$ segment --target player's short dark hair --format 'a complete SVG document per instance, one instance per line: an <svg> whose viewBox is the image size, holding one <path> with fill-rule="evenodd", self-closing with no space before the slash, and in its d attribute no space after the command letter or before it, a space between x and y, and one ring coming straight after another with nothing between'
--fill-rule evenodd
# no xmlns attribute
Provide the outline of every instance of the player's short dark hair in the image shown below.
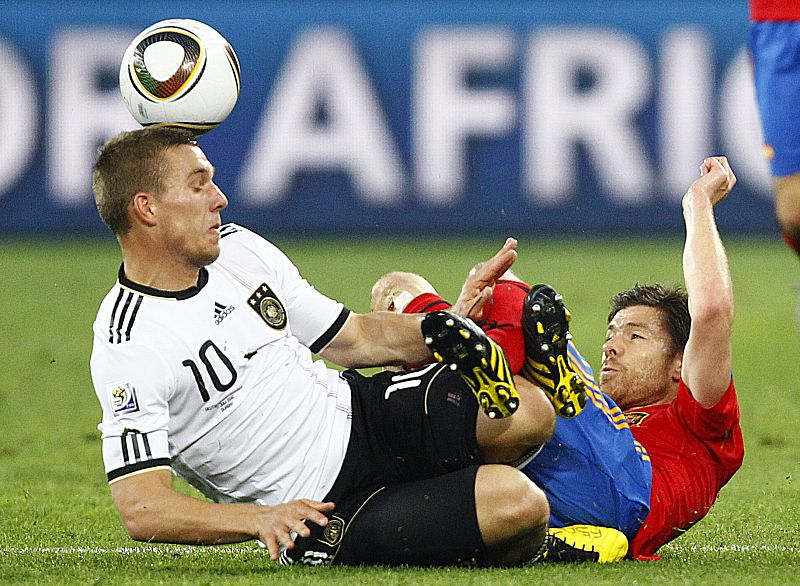
<svg viewBox="0 0 800 586"><path fill-rule="evenodd" d="M688 294L679 286L669 287L659 284L637 284L631 288L615 294L610 301L610 311L608 317L609 323L621 309L633 306L644 306L656 308L660 313L671 340L671 353L676 354L684 351L689 335L691 324L691 319L688 306Z"/></svg>
<svg viewBox="0 0 800 586"><path fill-rule="evenodd" d="M98 157L93 169L92 187L96 205L101 218L115 234L120 235L127 233L131 226L128 208L134 195L140 192L146 192L158 195L164 191L167 172L164 151L180 145L197 145L195 135L189 130L178 128L153 126L132 131L125 131L111 138L100 148Z"/></svg>

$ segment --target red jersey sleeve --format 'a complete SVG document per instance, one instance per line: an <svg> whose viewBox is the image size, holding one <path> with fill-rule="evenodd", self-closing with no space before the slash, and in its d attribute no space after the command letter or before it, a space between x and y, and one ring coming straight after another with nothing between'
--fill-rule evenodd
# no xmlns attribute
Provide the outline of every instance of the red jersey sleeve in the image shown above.
<svg viewBox="0 0 800 586"><path fill-rule="evenodd" d="M682 420L685 428L690 430L710 447L715 455L723 462L733 458L732 465L740 455L740 451L732 440L735 433L739 428L740 412L732 378L729 386L725 393L712 408L706 409L694 398L682 379L679 384L679 396L675 403L677 414Z"/></svg>

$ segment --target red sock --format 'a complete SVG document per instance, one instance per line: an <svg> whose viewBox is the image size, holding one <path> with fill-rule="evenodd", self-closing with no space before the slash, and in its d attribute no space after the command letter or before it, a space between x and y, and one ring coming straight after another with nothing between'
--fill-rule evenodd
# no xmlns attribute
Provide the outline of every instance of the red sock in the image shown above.
<svg viewBox="0 0 800 586"><path fill-rule="evenodd" d="M783 239L790 248L800 257L800 232L789 233L784 231L782 234Z"/></svg>

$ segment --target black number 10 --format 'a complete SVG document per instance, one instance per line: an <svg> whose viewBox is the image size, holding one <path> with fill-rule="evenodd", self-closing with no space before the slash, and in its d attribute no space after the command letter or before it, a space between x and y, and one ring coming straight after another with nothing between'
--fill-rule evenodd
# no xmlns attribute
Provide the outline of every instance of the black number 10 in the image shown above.
<svg viewBox="0 0 800 586"><path fill-rule="evenodd" d="M206 369L215 389L220 392L224 392L228 390L233 386L237 379L237 374L231 361L213 341L207 340L201 347L199 351L200 358ZM182 364L190 369L196 381L199 391L204 402L209 401L210 396L200 371L196 362L190 359L185 359ZM229 375L229 380L223 383L208 357L208 351L212 349L220 361L228 371Z"/></svg>

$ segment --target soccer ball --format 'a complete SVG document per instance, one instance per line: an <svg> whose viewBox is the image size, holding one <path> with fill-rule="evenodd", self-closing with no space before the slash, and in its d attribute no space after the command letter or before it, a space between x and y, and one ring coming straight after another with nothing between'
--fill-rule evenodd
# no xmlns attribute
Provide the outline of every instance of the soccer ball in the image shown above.
<svg viewBox="0 0 800 586"><path fill-rule="evenodd" d="M240 66L233 49L224 37L211 27L199 21L187 19L170 19L153 24L138 35L127 48L120 67L119 83L122 96L130 113L143 126L159 125L187 128L199 134L215 128L229 115L236 103L240 89Z"/></svg>

